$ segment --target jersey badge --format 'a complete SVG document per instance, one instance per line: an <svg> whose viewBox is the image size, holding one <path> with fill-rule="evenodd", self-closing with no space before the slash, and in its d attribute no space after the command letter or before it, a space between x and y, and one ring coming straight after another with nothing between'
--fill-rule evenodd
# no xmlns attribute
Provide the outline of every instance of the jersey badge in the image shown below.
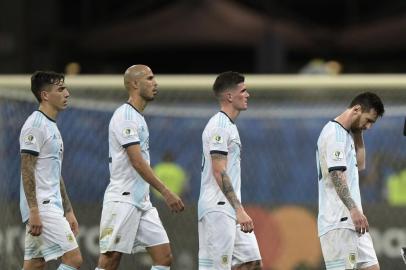
<svg viewBox="0 0 406 270"><path fill-rule="evenodd" d="M212 142L215 144L222 144L223 142L223 138L219 135L214 135L212 139Z"/></svg>
<svg viewBox="0 0 406 270"><path fill-rule="evenodd" d="M123 135L125 138L129 138L134 136L135 134L135 133L134 129L127 127L128 128L124 128L123 131Z"/></svg>
<svg viewBox="0 0 406 270"><path fill-rule="evenodd" d="M34 135L31 134L27 135L24 139L24 143L27 145L31 145L36 143L36 139Z"/></svg>
<svg viewBox="0 0 406 270"><path fill-rule="evenodd" d="M333 152L333 157L331 158L335 161L341 161L343 158L343 152L342 152L338 150L337 150Z"/></svg>

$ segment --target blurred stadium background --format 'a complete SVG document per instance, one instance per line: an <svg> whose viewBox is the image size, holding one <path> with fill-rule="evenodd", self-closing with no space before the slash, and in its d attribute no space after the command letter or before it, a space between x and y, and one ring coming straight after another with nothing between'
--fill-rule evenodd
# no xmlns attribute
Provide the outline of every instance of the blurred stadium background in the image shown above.
<svg viewBox="0 0 406 270"><path fill-rule="evenodd" d="M365 134L367 153L367 170L361 173L361 189L364 208L372 228L371 232L382 269L399 270L405 268L400 256L400 247L406 245L406 142L402 132L406 108L406 65L405 26L406 2L400 0L387 2L375 1L284 1L208 0L178 1L161 0L147 1L43 1L39 4L26 0L0 2L0 183L0 269L21 269L24 231L18 210L20 167L18 139L20 129L26 118L37 106L29 89L29 74L38 69L50 69L71 74L65 79L71 93L71 107L60 115L58 122L65 144L63 175L81 227L79 242L85 261L82 269L94 269L98 254L98 227L104 190L108 182L108 162L107 125L114 109L127 99L122 84L122 73L130 64L141 63L150 65L155 73L161 90L157 100L150 104L145 112L150 131L152 165L158 164L166 152L171 152L176 163L183 167L187 177L182 195L188 209L180 215L171 215L158 198L152 197L170 237L175 260L172 269L197 270L197 229L196 204L199 193L201 156L201 133L208 119L218 109L210 89L216 73L232 69L248 74L247 81L251 95L248 112L243 112L237 122L243 143L242 167L243 177L243 200L254 220L266 270L313 270L324 269L316 228L317 192L315 146L318 135L325 122L337 115L357 93L367 90L375 91L383 98L387 112L374 128ZM149 257L141 255L124 257L120 269L149 269Z"/></svg>

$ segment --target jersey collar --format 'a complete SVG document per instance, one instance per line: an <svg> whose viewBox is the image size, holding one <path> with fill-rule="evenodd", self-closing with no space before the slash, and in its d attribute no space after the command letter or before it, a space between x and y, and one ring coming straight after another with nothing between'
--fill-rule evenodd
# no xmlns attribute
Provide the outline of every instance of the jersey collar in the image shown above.
<svg viewBox="0 0 406 270"><path fill-rule="evenodd" d="M46 118L55 123L57 122L55 120L51 118L43 112L40 110L36 110L39 112L43 114Z"/></svg>
<svg viewBox="0 0 406 270"><path fill-rule="evenodd" d="M228 119L234 124L235 124L233 120L223 111L220 111L220 113L222 113L227 116Z"/></svg>
<svg viewBox="0 0 406 270"><path fill-rule="evenodd" d="M347 133L351 133L350 132L348 129L344 128L342 124L337 121L333 119L333 120L330 121L333 122L334 122L340 125L343 129L347 131Z"/></svg>
<svg viewBox="0 0 406 270"><path fill-rule="evenodd" d="M136 109L131 103L127 102L125 103L127 104L132 107L132 108L142 116L144 115Z"/></svg>

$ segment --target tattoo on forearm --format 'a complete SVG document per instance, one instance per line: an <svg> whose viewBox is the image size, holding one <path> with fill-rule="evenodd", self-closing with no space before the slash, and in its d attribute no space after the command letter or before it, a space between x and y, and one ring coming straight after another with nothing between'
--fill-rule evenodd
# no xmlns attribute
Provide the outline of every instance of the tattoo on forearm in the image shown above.
<svg viewBox="0 0 406 270"><path fill-rule="evenodd" d="M37 161L37 157L33 155L25 153L21 153L21 169L22 181L24 190L29 208L32 209L30 208L38 207L36 196L35 170L35 165Z"/></svg>
<svg viewBox="0 0 406 270"><path fill-rule="evenodd" d="M347 185L344 172L340 171L333 171L329 173L332 180L332 182L338 195L346 207L350 210L355 207L356 207L356 205L354 201L351 197L350 192Z"/></svg>
<svg viewBox="0 0 406 270"><path fill-rule="evenodd" d="M239 200L236 195L232 185L229 177L226 172L227 171L223 171L222 173L221 171L221 185L220 187L225 196L235 210L241 206L241 204Z"/></svg>
<svg viewBox="0 0 406 270"><path fill-rule="evenodd" d="M225 170L221 172L221 179L220 188L227 199L234 209L241 207L241 203L237 197L231 183L231 181ZM220 154L211 154L211 158L214 160L223 160L228 158L224 155Z"/></svg>
<svg viewBox="0 0 406 270"><path fill-rule="evenodd" d="M72 209L71 203L69 199L68 194L67 194L65 185L62 177L61 176L60 182L60 186L62 201L65 214L66 213L71 211Z"/></svg>

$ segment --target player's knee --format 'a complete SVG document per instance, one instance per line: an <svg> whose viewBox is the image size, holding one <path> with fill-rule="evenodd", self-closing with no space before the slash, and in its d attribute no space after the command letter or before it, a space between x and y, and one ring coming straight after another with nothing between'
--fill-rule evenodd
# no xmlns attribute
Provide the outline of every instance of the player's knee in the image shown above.
<svg viewBox="0 0 406 270"><path fill-rule="evenodd" d="M156 262L155 260L154 265L171 266L172 262L172 254L173 253L169 252L167 253L162 256L159 257L161 258L156 259Z"/></svg>
<svg viewBox="0 0 406 270"><path fill-rule="evenodd" d="M234 270L262 270L263 268L262 262L261 260L257 260L255 261L247 262L232 268Z"/></svg>
<svg viewBox="0 0 406 270"><path fill-rule="evenodd" d="M46 263L45 260L33 259L32 260L26 261L24 261L23 268L23 270L26 269L31 269L40 270L44 269Z"/></svg>
<svg viewBox="0 0 406 270"><path fill-rule="evenodd" d="M81 254L78 250L77 252L74 252L68 255L66 253L62 258L62 262L67 265L74 267L78 269L80 268L83 262L83 259Z"/></svg>
<svg viewBox="0 0 406 270"><path fill-rule="evenodd" d="M76 268L80 268L80 267L83 263L83 259L80 253L78 255L74 257L73 261L73 265L74 264Z"/></svg>
<svg viewBox="0 0 406 270"><path fill-rule="evenodd" d="M263 265L262 264L262 260L256 260L258 261L253 261L251 265L251 270L262 270Z"/></svg>
<svg viewBox="0 0 406 270"><path fill-rule="evenodd" d="M100 254L100 255L98 263L98 267L102 269L104 268L108 269L112 268L113 270L119 264L121 257L122 254L118 252L107 252Z"/></svg>

